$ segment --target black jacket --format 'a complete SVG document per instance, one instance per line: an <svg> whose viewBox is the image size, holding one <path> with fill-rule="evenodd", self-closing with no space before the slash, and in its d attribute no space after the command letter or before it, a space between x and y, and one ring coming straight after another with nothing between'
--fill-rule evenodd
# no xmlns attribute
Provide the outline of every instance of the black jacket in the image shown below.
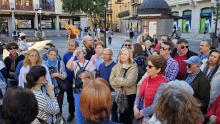
<svg viewBox="0 0 220 124"><path fill-rule="evenodd" d="M187 54L185 55L187 55L187 59L191 57L192 56L198 56L198 54L192 51L188 50ZM177 52L177 48L174 48L171 54L171 57L174 58L174 57Z"/></svg>
<svg viewBox="0 0 220 124"><path fill-rule="evenodd" d="M193 96L196 98L202 103L201 110L203 114L206 114L207 112L208 107L210 98L210 94L211 86L209 80L207 79L205 74L204 74L201 70L198 75L195 78L190 84L191 87L193 88L194 94ZM184 79L185 80L189 74L187 72L187 74Z"/></svg>

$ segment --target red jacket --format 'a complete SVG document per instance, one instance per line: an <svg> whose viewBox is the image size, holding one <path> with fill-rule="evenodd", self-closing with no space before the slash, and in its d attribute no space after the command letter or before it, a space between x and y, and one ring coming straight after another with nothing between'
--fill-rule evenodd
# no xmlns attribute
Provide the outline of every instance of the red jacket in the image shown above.
<svg viewBox="0 0 220 124"><path fill-rule="evenodd" d="M144 100L145 106L143 106L144 108L148 107L153 103L154 97L155 94L157 90L161 83L166 82L167 82L163 75L161 74L157 75L157 76L153 78L149 77L149 76L144 79L143 82L140 87L139 98L139 105L143 94L144 94Z"/></svg>
<svg viewBox="0 0 220 124"><path fill-rule="evenodd" d="M211 105L206 115L207 119L208 118L212 115L218 116L217 117L215 122L217 122L214 124L220 124L220 95L218 95L218 97L216 99Z"/></svg>

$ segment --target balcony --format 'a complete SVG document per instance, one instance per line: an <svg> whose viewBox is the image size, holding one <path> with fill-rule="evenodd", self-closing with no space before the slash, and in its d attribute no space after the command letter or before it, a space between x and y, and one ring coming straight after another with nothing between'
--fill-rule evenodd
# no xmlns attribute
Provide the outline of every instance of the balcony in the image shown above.
<svg viewBox="0 0 220 124"><path fill-rule="evenodd" d="M42 9L42 11L53 11L53 13L55 9L54 8L54 4L40 4L40 6Z"/></svg>
<svg viewBox="0 0 220 124"><path fill-rule="evenodd" d="M121 4L122 0L118 0L114 3L117 4Z"/></svg>
<svg viewBox="0 0 220 124"><path fill-rule="evenodd" d="M120 18L125 17L130 15L130 12L131 11L128 10L118 13L118 17Z"/></svg>
<svg viewBox="0 0 220 124"><path fill-rule="evenodd" d="M2 5L1 3L0 8L0 10L10 10L10 5L8 4Z"/></svg>
<svg viewBox="0 0 220 124"><path fill-rule="evenodd" d="M107 8L106 13L111 14L113 13L112 9L108 9Z"/></svg>
<svg viewBox="0 0 220 124"><path fill-rule="evenodd" d="M33 6L28 5L30 6L20 5L15 5L16 10L26 10L33 11Z"/></svg>
<svg viewBox="0 0 220 124"><path fill-rule="evenodd" d="M138 1L139 0L131 0L131 4L132 6L137 5Z"/></svg>

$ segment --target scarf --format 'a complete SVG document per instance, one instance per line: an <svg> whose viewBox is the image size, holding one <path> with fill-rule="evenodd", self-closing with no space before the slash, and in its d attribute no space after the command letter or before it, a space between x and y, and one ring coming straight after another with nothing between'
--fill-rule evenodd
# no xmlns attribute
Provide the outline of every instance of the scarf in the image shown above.
<svg viewBox="0 0 220 124"><path fill-rule="evenodd" d="M219 66L216 65L209 73L208 75L209 64L208 62L203 71L206 75L208 80L211 82L212 78L217 71L219 67Z"/></svg>
<svg viewBox="0 0 220 124"><path fill-rule="evenodd" d="M49 58L47 61L49 65L50 66L55 67L58 61L57 57L52 63Z"/></svg>
<svg viewBox="0 0 220 124"><path fill-rule="evenodd" d="M9 57L12 61L12 63L15 62L18 56L18 54L15 56L13 56L10 52Z"/></svg>

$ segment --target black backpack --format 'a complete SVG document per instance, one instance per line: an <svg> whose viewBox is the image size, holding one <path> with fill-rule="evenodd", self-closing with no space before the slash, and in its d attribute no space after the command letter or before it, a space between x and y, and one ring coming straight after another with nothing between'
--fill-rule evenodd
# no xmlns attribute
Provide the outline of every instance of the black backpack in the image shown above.
<svg viewBox="0 0 220 124"><path fill-rule="evenodd" d="M78 62L77 60L76 62L77 64L80 69L76 72L75 81L74 80L75 89L79 89L82 88L83 83L81 78L79 76L80 74L86 71L85 69L87 66L89 62L89 60L84 67L81 67L79 63Z"/></svg>
<svg viewBox="0 0 220 124"><path fill-rule="evenodd" d="M146 57L144 56L139 56L135 58L135 61L138 66L138 73L137 84L142 78L142 77L146 72Z"/></svg>

